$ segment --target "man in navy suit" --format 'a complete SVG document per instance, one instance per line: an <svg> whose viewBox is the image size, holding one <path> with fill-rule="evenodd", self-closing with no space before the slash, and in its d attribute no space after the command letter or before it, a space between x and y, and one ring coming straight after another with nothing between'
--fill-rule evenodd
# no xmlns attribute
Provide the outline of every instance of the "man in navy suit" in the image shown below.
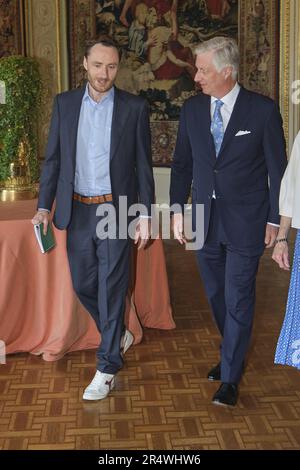
<svg viewBox="0 0 300 470"><path fill-rule="evenodd" d="M96 227L100 220L105 225L105 214L97 216L96 211L100 204L107 203L107 209L115 208L118 212L120 197L127 197L128 207L137 202L142 203L150 215L151 205L154 201L154 185L152 168L150 128L147 103L139 97L120 90L114 86L120 60L118 48L108 37L89 44L86 50L83 64L87 72L88 82L84 87L60 94L55 99L45 159L40 181L39 209L31 222L36 223L43 222L46 230L50 219L49 213L56 198L54 223L58 229L67 229L67 250L74 290L95 321L101 336L101 343L97 352L97 369L94 379L85 390L83 398L87 400L98 400L106 397L115 384L115 375L123 364L123 354L134 340L131 333L124 328L124 313L129 274L131 242L128 236L123 237L97 236ZM140 219L135 231L135 242L142 248L149 237L148 216ZM112 234L116 227L112 227Z"/></svg>
<svg viewBox="0 0 300 470"><path fill-rule="evenodd" d="M204 245L197 252L197 260L209 303L222 338L220 361L208 374L209 380L221 380L221 384L213 399L214 404L235 405L238 397L238 386L243 370L252 327L255 302L255 281L260 258L265 247L270 247L276 242L279 220L278 198L281 179L286 166L285 143L280 113L274 101L264 96L244 89L237 81L239 54L236 42L232 38L217 37L200 44L196 49L196 83L200 85L203 93L189 99L182 108L171 174L170 202L179 204L182 209L187 200L192 186L193 217L196 203L204 205ZM173 219L174 235L182 245L186 242L183 232L183 213L178 210Z"/></svg>

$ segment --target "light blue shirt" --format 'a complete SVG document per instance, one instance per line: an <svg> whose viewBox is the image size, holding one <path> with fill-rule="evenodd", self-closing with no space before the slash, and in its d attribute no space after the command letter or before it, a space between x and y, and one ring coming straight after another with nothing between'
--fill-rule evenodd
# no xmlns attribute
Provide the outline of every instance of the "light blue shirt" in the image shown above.
<svg viewBox="0 0 300 470"><path fill-rule="evenodd" d="M114 88L112 87L106 95L97 103L90 97L87 84L85 92L82 101L79 120L77 138L76 161L74 189L76 193L86 196L93 196L111 193L110 168L110 156L111 134L112 119L114 99Z"/></svg>

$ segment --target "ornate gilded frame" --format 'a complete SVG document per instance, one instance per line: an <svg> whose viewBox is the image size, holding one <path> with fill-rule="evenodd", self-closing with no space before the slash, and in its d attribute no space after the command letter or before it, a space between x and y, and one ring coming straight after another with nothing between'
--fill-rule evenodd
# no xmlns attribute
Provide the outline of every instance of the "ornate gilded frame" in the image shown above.
<svg viewBox="0 0 300 470"><path fill-rule="evenodd" d="M67 5L66 0L25 0L25 23L26 49L27 55L34 57L39 61L41 75L43 84L42 111L38 125L39 157L43 157L48 133L49 123L51 116L53 98L56 94L69 89L68 64L67 39Z"/></svg>
<svg viewBox="0 0 300 470"><path fill-rule="evenodd" d="M281 0L280 5L280 74L279 78L280 92L280 98L279 100L287 144L288 153L290 153L293 142L296 135L300 128L300 103L294 103L292 97L295 84L300 90L300 81L298 85L295 82L300 79L300 57L299 53L300 49L300 5L298 0Z"/></svg>

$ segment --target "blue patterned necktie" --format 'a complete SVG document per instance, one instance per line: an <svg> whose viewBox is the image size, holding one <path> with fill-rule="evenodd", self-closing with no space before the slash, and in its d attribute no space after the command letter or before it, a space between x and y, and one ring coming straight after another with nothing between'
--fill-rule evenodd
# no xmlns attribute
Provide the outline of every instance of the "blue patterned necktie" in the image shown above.
<svg viewBox="0 0 300 470"><path fill-rule="evenodd" d="M224 103L220 100L216 100L215 103L215 108L211 124L211 132L214 140L216 155L217 158L221 147L221 146L224 134L223 121L221 113L221 108Z"/></svg>

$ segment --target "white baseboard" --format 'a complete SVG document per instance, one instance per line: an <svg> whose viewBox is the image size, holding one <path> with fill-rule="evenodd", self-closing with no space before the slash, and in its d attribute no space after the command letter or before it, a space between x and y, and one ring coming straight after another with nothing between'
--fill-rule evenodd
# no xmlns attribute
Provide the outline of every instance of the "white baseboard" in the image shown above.
<svg viewBox="0 0 300 470"><path fill-rule="evenodd" d="M169 204L169 198L170 176L170 172L171 172L170 168L168 168L154 167L153 170L155 183L155 187L156 203L159 204Z"/></svg>

